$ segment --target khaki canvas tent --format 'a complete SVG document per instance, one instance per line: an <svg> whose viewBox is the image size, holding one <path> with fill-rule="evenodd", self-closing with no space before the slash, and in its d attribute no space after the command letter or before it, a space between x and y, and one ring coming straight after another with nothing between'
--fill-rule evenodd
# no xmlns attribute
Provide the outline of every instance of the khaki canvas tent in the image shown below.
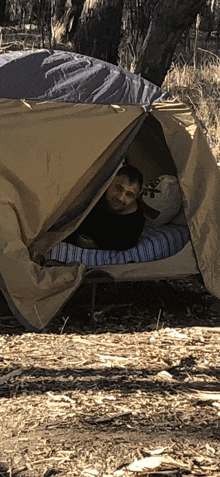
<svg viewBox="0 0 220 477"><path fill-rule="evenodd" d="M44 50L4 54L0 56L0 131L1 137L0 186L0 286L14 315L30 330L41 331L73 293L86 277L91 280L104 276L116 281L178 278L200 273L208 290L220 299L220 216L218 206L220 191L220 180L219 171L198 123L188 106L170 98L169 94L139 77L104 62L73 53ZM87 271L84 264L74 262L69 265L46 267L38 257L46 256L49 250L75 230L105 191L117 171L126 152L131 161L141 169L144 175L154 177L160 174L177 174L180 183L185 214L192 239L174 256L153 262L103 266Z"/></svg>

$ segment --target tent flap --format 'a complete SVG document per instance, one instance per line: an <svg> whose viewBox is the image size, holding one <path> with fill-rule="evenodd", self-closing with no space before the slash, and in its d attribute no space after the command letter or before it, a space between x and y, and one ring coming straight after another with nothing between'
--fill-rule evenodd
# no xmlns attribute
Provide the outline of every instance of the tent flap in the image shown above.
<svg viewBox="0 0 220 477"><path fill-rule="evenodd" d="M59 267L45 268L31 261L28 250L21 238L17 217L14 209L11 204L6 204L1 206L0 213L0 253L1 259L0 274L0 281L3 292L13 312L29 329L42 330L63 304L79 286L83 279L85 271L85 265L76 263L69 267Z"/></svg>
<svg viewBox="0 0 220 477"><path fill-rule="evenodd" d="M215 159L213 156L198 120L194 116L190 108L182 103L175 100L168 103L158 104L153 105L153 114L160 122L163 128L166 140L177 168L178 177L182 192L185 213L191 236L192 242L199 268L208 291L220 299L220 217L218 204L220 195L220 173Z"/></svg>
<svg viewBox="0 0 220 477"><path fill-rule="evenodd" d="M107 187L116 171L128 146L139 128L146 114L141 106L125 106L119 111L110 105L75 105L71 103L40 103L32 101L26 102L19 100L1 99L0 104L0 129L1 151L0 180L0 226L1 230L0 245L0 279L3 292L13 313L30 329L42 330L80 284L84 276L85 266L77 263L69 267L43 267L33 261L34 254L44 253L63 238L73 231L77 224L93 206ZM58 231L53 231L54 225L58 225Z"/></svg>

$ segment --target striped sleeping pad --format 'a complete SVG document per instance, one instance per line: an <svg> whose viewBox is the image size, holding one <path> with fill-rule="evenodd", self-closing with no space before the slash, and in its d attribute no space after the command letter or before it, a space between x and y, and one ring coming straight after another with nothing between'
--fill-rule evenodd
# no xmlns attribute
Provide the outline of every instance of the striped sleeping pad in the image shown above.
<svg viewBox="0 0 220 477"><path fill-rule="evenodd" d="M149 226L144 228L144 232L141 237L139 243L133 248L123 251L105 250L85 249L69 244L62 242L55 246L50 253L50 259L56 260L65 263L80 262L90 267L121 264L146 262L164 259L176 254L183 248L190 238L188 226L182 225L173 225L169 224L158 227Z"/></svg>

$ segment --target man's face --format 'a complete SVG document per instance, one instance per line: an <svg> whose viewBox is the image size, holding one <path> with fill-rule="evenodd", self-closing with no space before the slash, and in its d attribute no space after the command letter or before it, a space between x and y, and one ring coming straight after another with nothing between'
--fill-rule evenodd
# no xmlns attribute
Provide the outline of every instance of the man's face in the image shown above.
<svg viewBox="0 0 220 477"><path fill-rule="evenodd" d="M128 177L124 175L120 176L116 176L113 181L108 188L105 195L107 203L109 210L115 213L120 214L125 214L133 212L137 209L137 199L140 193L140 187L138 182L131 183Z"/></svg>

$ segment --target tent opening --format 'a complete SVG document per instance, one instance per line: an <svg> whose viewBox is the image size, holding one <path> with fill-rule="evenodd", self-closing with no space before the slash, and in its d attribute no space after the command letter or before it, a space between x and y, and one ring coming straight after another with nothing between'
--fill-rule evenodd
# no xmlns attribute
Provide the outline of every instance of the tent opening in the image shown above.
<svg viewBox="0 0 220 477"><path fill-rule="evenodd" d="M138 265L167 259L179 253L190 240L190 235L183 209L181 192L178 180L176 167L166 142L161 124L150 112L126 151L126 161L140 170L144 179L144 184L140 202L145 221L143 230L135 247L121 251L113 250L82 248L73 239L74 233L68 243L68 236L54 247L49 254L49 264L57 262L69 264L73 262L83 263L90 268L96 267L125 265L130 264Z"/></svg>
<svg viewBox="0 0 220 477"><path fill-rule="evenodd" d="M161 124L151 113L149 113L143 124L129 147L127 151L127 156L129 163L137 167L142 172L145 183L152 181L165 174L177 176L176 167L166 142Z"/></svg>

